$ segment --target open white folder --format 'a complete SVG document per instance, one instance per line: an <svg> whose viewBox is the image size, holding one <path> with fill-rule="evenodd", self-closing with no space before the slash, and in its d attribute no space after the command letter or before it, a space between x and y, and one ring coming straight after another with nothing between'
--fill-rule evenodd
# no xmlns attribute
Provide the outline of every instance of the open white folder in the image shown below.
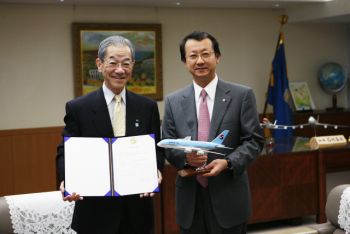
<svg viewBox="0 0 350 234"><path fill-rule="evenodd" d="M71 194L74 192L83 196L120 196L150 192L158 192L159 188L157 176L157 165L154 134L128 137L110 138L65 137L64 150L65 148L65 194Z"/></svg>

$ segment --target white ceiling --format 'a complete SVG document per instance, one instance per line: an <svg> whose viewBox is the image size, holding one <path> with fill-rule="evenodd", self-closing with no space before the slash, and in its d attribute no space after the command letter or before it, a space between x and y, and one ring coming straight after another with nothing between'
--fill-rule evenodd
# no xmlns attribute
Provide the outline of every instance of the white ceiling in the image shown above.
<svg viewBox="0 0 350 234"><path fill-rule="evenodd" d="M284 10L289 17L289 22L320 22L343 23L350 23L350 0L0 0L0 3L15 4L40 4L63 5L70 5L81 6L85 5L108 6L144 7L165 7L184 8L188 7L203 8L254 8L277 9Z"/></svg>
<svg viewBox="0 0 350 234"><path fill-rule="evenodd" d="M325 4L333 0L264 0L0 0L0 3L23 4L52 4L75 5L102 5L125 6L153 7L201 7L230 8L279 8L286 9L290 7L298 7L311 4Z"/></svg>

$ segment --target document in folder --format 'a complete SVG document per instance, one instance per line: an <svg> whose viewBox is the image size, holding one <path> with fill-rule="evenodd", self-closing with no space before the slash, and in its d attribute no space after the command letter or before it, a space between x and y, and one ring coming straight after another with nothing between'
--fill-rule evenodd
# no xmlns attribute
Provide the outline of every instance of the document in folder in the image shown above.
<svg viewBox="0 0 350 234"><path fill-rule="evenodd" d="M64 137L65 163L65 191L66 195L71 194L74 192L84 196L120 196L150 192L159 192L157 173L157 167L154 134L128 137L110 138Z"/></svg>

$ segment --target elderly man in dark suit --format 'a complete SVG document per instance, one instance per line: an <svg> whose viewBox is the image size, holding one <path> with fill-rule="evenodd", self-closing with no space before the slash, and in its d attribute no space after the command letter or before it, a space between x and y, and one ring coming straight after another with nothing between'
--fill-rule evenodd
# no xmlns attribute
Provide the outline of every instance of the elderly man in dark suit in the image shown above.
<svg viewBox="0 0 350 234"><path fill-rule="evenodd" d="M222 153L227 156L221 157L215 154L199 155L195 152L186 153L175 149L165 151L168 161L180 171L189 167L196 168L206 163L205 169L210 171L204 174L190 177L182 177L178 175L176 179L176 213L177 221L180 226L181 233L188 234L237 234L246 233L246 223L251 212L249 185L246 168L256 159L263 147L262 129L259 124L255 98L252 89L246 86L226 82L219 79L216 73L216 67L219 62L221 54L217 40L210 33L196 31L185 37L180 44L181 59L193 77L193 84L167 96L165 100L165 110L162 127L163 138L183 138L190 135L192 139L211 141L223 130L230 131L223 144L233 149Z"/></svg>
<svg viewBox="0 0 350 234"><path fill-rule="evenodd" d="M112 36L107 38L100 43L96 64L104 79L103 86L98 90L70 101L66 105L65 127L63 132L63 136L82 137L108 137L141 135L155 133L157 143L160 137L160 121L158 108L156 103L150 99L130 92L125 88L127 81L131 78L135 59L135 49L129 40L120 36ZM74 193L62 199L70 201L76 201L71 227L79 233L118 234L148 234L153 233L153 212L151 194L132 195L121 197L86 197L82 198ZM64 172L64 146L62 142L58 147L57 162L58 179L63 190ZM158 169L162 168L164 159L161 152L157 147L157 157ZM115 116L117 108L120 116ZM118 121L119 125L113 123ZM159 170L158 174L161 179Z"/></svg>

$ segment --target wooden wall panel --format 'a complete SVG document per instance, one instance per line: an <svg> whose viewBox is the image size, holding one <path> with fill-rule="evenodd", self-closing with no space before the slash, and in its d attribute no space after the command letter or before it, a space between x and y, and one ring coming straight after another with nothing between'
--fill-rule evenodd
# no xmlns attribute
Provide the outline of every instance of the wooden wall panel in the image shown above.
<svg viewBox="0 0 350 234"><path fill-rule="evenodd" d="M51 127L49 128L26 129L14 130L8 130L0 131L0 146L2 146L0 152L0 168L1 174L5 173L9 175L9 180L7 181L1 179L0 188L5 188L0 190L0 195L6 195L49 191L56 190L56 170L55 164L56 148L61 139L61 135L62 127Z"/></svg>
<svg viewBox="0 0 350 234"><path fill-rule="evenodd" d="M12 194L14 192L13 183L14 185L13 173L13 169L12 164L13 166L12 147L12 142L11 137L5 136L0 136L0 196Z"/></svg>
<svg viewBox="0 0 350 234"><path fill-rule="evenodd" d="M325 161L326 169L327 172L334 172L345 171L350 170L350 158L349 151L350 145L349 143L347 148L341 148L337 150L337 153L332 153L332 149L322 149L323 153L329 157L325 157Z"/></svg>
<svg viewBox="0 0 350 234"><path fill-rule="evenodd" d="M56 189L56 168L55 164L56 148L61 138L59 134L47 132L45 133L22 135L17 135L13 137L13 141L14 149L13 147L14 165L14 178L16 182L14 190L16 194L40 191L51 191Z"/></svg>

